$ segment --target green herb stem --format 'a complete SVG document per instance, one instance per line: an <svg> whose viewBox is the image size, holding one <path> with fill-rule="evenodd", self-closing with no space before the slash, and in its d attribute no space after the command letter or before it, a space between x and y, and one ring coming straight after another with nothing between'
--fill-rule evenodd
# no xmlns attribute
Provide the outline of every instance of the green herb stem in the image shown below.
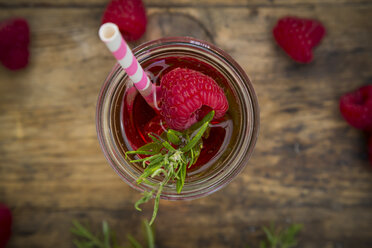
<svg viewBox="0 0 372 248"><path fill-rule="evenodd" d="M135 154L149 156L144 158L140 158L129 160L133 163L141 163L144 168L142 175L138 178L137 183L140 184L143 182L150 183L149 178L153 178L157 176L163 175L163 180L157 183L156 188L149 192L144 192L142 197L135 204L135 208L141 212L140 204L148 202L151 198L155 197L153 214L149 224L152 225L156 217L158 211L161 193L163 189L168 183L170 181L176 181L176 189L178 194L180 194L185 183L186 173L187 168L196 163L203 145L202 138L205 133L209 129L209 125L214 116L214 111L210 111L201 121L196 123L189 129L182 132L170 129L166 130L165 135L160 136L152 133L149 136L153 142L146 144L138 149L137 151L130 151L126 152L126 156Z"/></svg>

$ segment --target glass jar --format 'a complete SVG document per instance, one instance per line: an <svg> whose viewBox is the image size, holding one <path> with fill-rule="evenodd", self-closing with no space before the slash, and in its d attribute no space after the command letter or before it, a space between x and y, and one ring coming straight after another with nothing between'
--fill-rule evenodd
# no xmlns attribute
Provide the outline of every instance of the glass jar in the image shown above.
<svg viewBox="0 0 372 248"><path fill-rule="evenodd" d="M248 77L242 69L230 56L220 49L204 41L188 37L165 38L145 43L133 49L133 53L141 65L152 59L170 56L185 56L197 59L213 67L227 79L228 85L236 102L234 120L235 130L229 144L230 149L213 164L207 171L187 177L181 193L177 195L175 183L165 186L161 194L161 199L174 200L190 200L211 194L226 185L241 172L247 163L252 153L257 139L259 128L259 107L253 87ZM120 116L124 90L131 83L126 73L117 63L104 83L99 94L96 111L96 125L99 142L106 158L111 166L122 179L132 187L140 191L151 191L154 186L144 183L139 184L135 182L142 173L141 166L135 166L125 158L125 152L129 150L122 138ZM153 178L151 182L155 183L161 179Z"/></svg>

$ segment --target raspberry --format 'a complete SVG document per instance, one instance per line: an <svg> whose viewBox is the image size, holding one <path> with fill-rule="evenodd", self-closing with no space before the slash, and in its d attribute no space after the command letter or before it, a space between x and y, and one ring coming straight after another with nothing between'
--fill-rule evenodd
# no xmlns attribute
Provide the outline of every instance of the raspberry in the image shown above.
<svg viewBox="0 0 372 248"><path fill-rule="evenodd" d="M107 22L111 22L117 24L121 32L127 41L131 41L138 40L144 33L146 29L147 21L146 13L144 5L141 0L112 0L107 6L102 19L102 24Z"/></svg>
<svg viewBox="0 0 372 248"><path fill-rule="evenodd" d="M12 217L10 209L7 206L0 203L0 248L1 248L5 247L11 235Z"/></svg>
<svg viewBox="0 0 372 248"><path fill-rule="evenodd" d="M293 59L298 62L303 63L308 63L312 61L313 57L312 48L318 45L326 32L324 26L319 22L315 20L311 19L304 19L296 17L286 17L279 19L276 25L273 30L273 34L276 41L281 48Z"/></svg>
<svg viewBox="0 0 372 248"><path fill-rule="evenodd" d="M202 118L204 114L212 109L215 110L215 115L214 119L218 119L224 116L224 115L228 109L228 102L223 90L212 78L194 70L181 68L176 68L164 75L161 79L161 114L169 127L178 130L183 130L188 128L193 124Z"/></svg>
<svg viewBox="0 0 372 248"><path fill-rule="evenodd" d="M26 67L28 63L29 55L29 50L28 48L30 40L30 33L29 26L26 20L21 18L13 18L4 21L0 23L0 60L4 66L11 70L17 70Z"/></svg>
<svg viewBox="0 0 372 248"><path fill-rule="evenodd" d="M355 128L368 131L372 131L372 85L364 86L353 92L348 93L344 95L340 98L340 111L345 120L351 125Z"/></svg>

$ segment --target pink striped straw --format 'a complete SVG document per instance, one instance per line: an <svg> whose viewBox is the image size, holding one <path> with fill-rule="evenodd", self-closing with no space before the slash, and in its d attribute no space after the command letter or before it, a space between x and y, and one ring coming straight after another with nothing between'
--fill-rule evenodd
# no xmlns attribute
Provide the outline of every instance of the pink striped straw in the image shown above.
<svg viewBox="0 0 372 248"><path fill-rule="evenodd" d="M101 40L105 43L108 48L112 53L118 62L123 68L126 72L131 80L133 81L134 85L139 92L145 99L150 106L157 109L156 102L156 96L155 91L153 91L152 83L137 60L134 56L131 50L122 36L116 24L108 22L102 25L99 30L99 36Z"/></svg>

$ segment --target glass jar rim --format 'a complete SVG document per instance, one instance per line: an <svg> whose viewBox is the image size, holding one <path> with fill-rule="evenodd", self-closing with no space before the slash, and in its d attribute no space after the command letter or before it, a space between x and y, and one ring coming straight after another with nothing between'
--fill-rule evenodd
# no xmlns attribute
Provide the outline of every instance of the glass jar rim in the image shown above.
<svg viewBox="0 0 372 248"><path fill-rule="evenodd" d="M152 52L167 46L175 47L184 46L188 49L195 50L194 52L207 53L219 62L225 66L229 66L232 72L234 72L241 81L232 83L242 84L239 86L247 92L246 99L240 99L245 105L249 105L252 114L249 133L249 142L245 141L242 152L238 153L240 161L233 163L233 167L225 170L229 173L221 176L221 172L217 172L214 176L211 181L197 185L199 188L179 194L175 194L172 190L163 192L160 198L171 200L186 200L193 199L208 195L220 189L229 183L242 171L253 151L258 136L259 128L259 108L257 98L251 82L247 75L237 62L228 54L219 48L207 42L190 37L168 37L147 42L140 45L133 49L133 53L140 63L144 59L151 55ZM96 125L98 140L105 156L111 166L121 178L125 182L132 187L140 191L151 190L151 185L142 184L140 185L136 183L136 177L130 174L128 170L128 165L119 153L116 144L112 139L112 134L107 130L110 126L109 122L110 106L109 98L107 94L113 94L114 88L112 84L120 84L125 76L122 68L117 63L102 86L98 98L96 112ZM249 104L243 101L249 101Z"/></svg>

